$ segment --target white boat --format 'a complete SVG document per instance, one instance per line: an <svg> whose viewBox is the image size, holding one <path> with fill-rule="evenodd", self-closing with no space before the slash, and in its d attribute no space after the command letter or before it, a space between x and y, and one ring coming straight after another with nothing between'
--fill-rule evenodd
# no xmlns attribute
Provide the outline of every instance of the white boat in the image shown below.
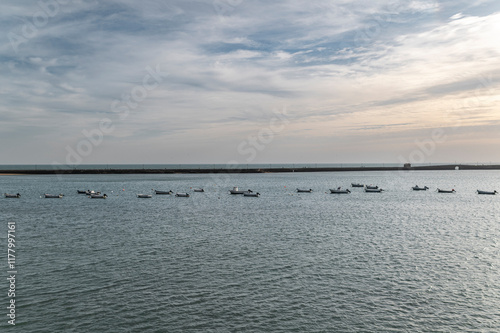
<svg viewBox="0 0 500 333"><path fill-rule="evenodd" d="M257 192L257 193L250 192L247 192L243 193L243 196L248 197L259 197L260 195L261 194Z"/></svg>
<svg viewBox="0 0 500 333"><path fill-rule="evenodd" d="M197 192L205 192L203 188L196 188L192 191Z"/></svg>
<svg viewBox="0 0 500 333"><path fill-rule="evenodd" d="M93 199L106 199L107 197L107 195L105 194L91 194L89 197Z"/></svg>
<svg viewBox="0 0 500 333"><path fill-rule="evenodd" d="M477 190L478 195L479 194L492 195L496 195L498 193L495 189L495 191L487 191Z"/></svg>
<svg viewBox="0 0 500 333"><path fill-rule="evenodd" d="M173 191L169 190L170 191L153 190L155 191L155 194L160 195L168 195L173 194Z"/></svg>
<svg viewBox="0 0 500 333"><path fill-rule="evenodd" d="M176 195L174 196L179 197L187 197L191 196L187 193L176 193Z"/></svg>
<svg viewBox="0 0 500 333"><path fill-rule="evenodd" d="M300 193L311 193L312 191L312 189L301 189L297 188L297 192Z"/></svg>
<svg viewBox="0 0 500 333"><path fill-rule="evenodd" d="M425 191L430 188L426 186L422 187L419 187L418 185L415 185L415 186L411 188L415 191Z"/></svg>
<svg viewBox="0 0 500 333"><path fill-rule="evenodd" d="M446 190L440 189L438 187L437 192L440 193L455 193L456 191L454 189L450 190Z"/></svg>
<svg viewBox="0 0 500 333"><path fill-rule="evenodd" d="M365 192L370 193L380 193L385 190L382 189L380 188L370 188L366 187L365 190Z"/></svg>
<svg viewBox="0 0 500 333"><path fill-rule="evenodd" d="M5 198L20 198L21 195L19 193L15 194L4 193Z"/></svg>
<svg viewBox="0 0 500 333"><path fill-rule="evenodd" d="M338 189L330 189L331 194L347 194L351 193L349 189L345 189L343 190L340 188L336 188Z"/></svg>
<svg viewBox="0 0 500 333"><path fill-rule="evenodd" d="M65 195L61 194L44 194L44 197L47 198L61 198Z"/></svg>
<svg viewBox="0 0 500 333"><path fill-rule="evenodd" d="M364 185L363 184L355 183L351 183L351 186L354 187L364 187Z"/></svg>
<svg viewBox="0 0 500 333"><path fill-rule="evenodd" d="M244 191L246 190L239 190L239 188L234 186L232 190L229 190L230 194L240 194L251 193L254 191L250 190L251 189Z"/></svg>
<svg viewBox="0 0 500 333"><path fill-rule="evenodd" d="M137 194L137 197L140 198L152 198L152 195L148 194Z"/></svg>
<svg viewBox="0 0 500 333"><path fill-rule="evenodd" d="M371 185L366 185L366 189L370 189L370 190L374 189L378 189L380 187Z"/></svg>

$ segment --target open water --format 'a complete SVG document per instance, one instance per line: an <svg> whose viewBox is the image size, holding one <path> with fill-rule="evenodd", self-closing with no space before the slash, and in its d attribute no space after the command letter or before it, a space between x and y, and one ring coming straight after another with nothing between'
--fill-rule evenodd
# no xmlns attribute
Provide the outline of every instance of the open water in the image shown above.
<svg viewBox="0 0 500 333"><path fill-rule="evenodd" d="M274 174L188 175L64 175L0 176L0 192L21 193L20 199L0 199L2 253L7 253L7 222L16 222L16 329L21 332L500 332L500 196L476 195L475 190L500 190L500 171L419 171L414 172L278 173ZM330 188L349 187L352 182L378 185L387 190L382 193L365 193L359 188L352 188L349 195L326 194ZM3 285L0 298L3 310L1 327L8 327L7 266L4 254ZM189 198L153 195L152 199L138 199L136 193L151 193L153 189L192 193ZM107 200L90 199L77 193L77 189L91 189L108 194ZM227 193L234 186L262 193L258 199ZM64 193L63 199L43 199L42 193ZM417 192L410 189L416 184L431 187L428 191ZM457 190L455 194L436 193L436 187ZM295 193L297 187L314 189L313 193ZM193 193L194 187L205 187L205 193Z"/></svg>

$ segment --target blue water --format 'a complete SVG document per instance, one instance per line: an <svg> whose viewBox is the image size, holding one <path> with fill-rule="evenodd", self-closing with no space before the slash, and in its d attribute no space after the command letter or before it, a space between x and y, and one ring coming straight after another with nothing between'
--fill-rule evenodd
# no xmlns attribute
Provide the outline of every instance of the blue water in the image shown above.
<svg viewBox="0 0 500 333"><path fill-rule="evenodd" d="M16 221L17 306L17 327L22 332L494 332L500 331L500 223L500 196L483 196L475 194L476 189L500 190L500 171L420 172L376 172L198 175L128 175L0 176L0 192L21 193L21 199L0 199L2 221L1 242L6 252L7 221ZM348 187L352 182L378 185L387 190L383 193L365 193L355 187L349 195L327 194L329 188ZM191 197L155 196L151 199L138 199L136 193L151 193L153 189L191 192ZM76 193L76 189L94 189L110 195L106 200L89 199ZM234 186L259 191L261 198L237 196L227 193ZM41 199L42 193L65 193L64 199ZM438 194L435 187L456 189L457 194ZM431 187L429 191L417 192L410 189L416 184ZM295 194L296 187L314 189L313 193ZM2 301L6 308L8 301L5 282ZM194 187L205 187L206 193L192 193ZM3 310L1 327L9 326Z"/></svg>

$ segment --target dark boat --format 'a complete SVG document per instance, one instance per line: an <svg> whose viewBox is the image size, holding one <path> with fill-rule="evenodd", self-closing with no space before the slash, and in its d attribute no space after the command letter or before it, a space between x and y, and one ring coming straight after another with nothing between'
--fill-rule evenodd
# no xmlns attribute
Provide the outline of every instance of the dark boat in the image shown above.
<svg viewBox="0 0 500 333"><path fill-rule="evenodd" d="M173 191L169 190L170 191L153 190L155 191L155 194L160 195L168 195L173 194Z"/></svg>
<svg viewBox="0 0 500 333"><path fill-rule="evenodd" d="M176 195L174 196L179 197L187 197L191 196L187 193L176 193Z"/></svg>
<svg viewBox="0 0 500 333"><path fill-rule="evenodd" d="M250 192L247 192L243 193L243 196L248 197L259 197L260 195L261 194L257 192L257 193Z"/></svg>
<svg viewBox="0 0 500 333"><path fill-rule="evenodd" d="M455 193L456 191L454 189L450 190L443 190L438 188L437 191L439 193Z"/></svg>
<svg viewBox="0 0 500 333"><path fill-rule="evenodd" d="M425 191L430 188L426 186L422 187L419 187L418 185L415 185L415 186L411 188L415 191Z"/></svg>
<svg viewBox="0 0 500 333"><path fill-rule="evenodd" d="M89 197L92 199L106 199L107 197L107 195L105 194L91 194Z"/></svg>
<svg viewBox="0 0 500 333"><path fill-rule="evenodd" d="M370 188L366 187L365 190L365 192L370 193L380 193L385 190L382 189L380 188Z"/></svg>
<svg viewBox="0 0 500 333"><path fill-rule="evenodd" d="M363 184L355 183L351 183L351 186L354 187L364 187L364 185Z"/></svg>
<svg viewBox="0 0 500 333"><path fill-rule="evenodd" d="M479 194L490 195L496 195L498 193L495 189L495 191L487 191L477 190L478 195Z"/></svg>
<svg viewBox="0 0 500 333"><path fill-rule="evenodd" d="M6 193L4 194L5 198L20 198L21 195L19 193L15 194L12 194Z"/></svg>
<svg viewBox="0 0 500 333"><path fill-rule="evenodd" d="M300 189L298 187L296 191L299 193L311 193L312 191L312 189Z"/></svg>

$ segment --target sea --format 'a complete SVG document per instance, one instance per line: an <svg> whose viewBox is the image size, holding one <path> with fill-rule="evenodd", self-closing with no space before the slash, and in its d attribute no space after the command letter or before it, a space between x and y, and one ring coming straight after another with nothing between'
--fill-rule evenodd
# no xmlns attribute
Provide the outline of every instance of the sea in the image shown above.
<svg viewBox="0 0 500 333"><path fill-rule="evenodd" d="M21 193L18 199L0 198L0 246L4 254L1 275L2 332L11 326L8 306L15 300L15 324L18 332L500 332L500 195L477 195L476 190L500 190L500 170L411 171L278 173L255 174L7 175L0 176L0 193ZM7 266L8 230L13 224L15 228L15 266ZM385 190L381 193L365 193L362 188L352 188L351 183L378 185ZM228 194L234 186L260 193L260 198ZM76 190L93 190L108 194L108 199L91 199ZM190 193L189 198L154 194L153 189ZM329 188L350 188L351 194L330 194ZM15 296L9 296L10 275L15 275ZM45 199L44 193L65 195L60 199ZM438 193L436 188L457 190L454 194ZM414 185L430 187L428 191L412 191ZM296 193L297 188L312 189L312 193ZM150 199L138 198L136 194L153 194ZM203 188L205 193L194 192L194 188Z"/></svg>

